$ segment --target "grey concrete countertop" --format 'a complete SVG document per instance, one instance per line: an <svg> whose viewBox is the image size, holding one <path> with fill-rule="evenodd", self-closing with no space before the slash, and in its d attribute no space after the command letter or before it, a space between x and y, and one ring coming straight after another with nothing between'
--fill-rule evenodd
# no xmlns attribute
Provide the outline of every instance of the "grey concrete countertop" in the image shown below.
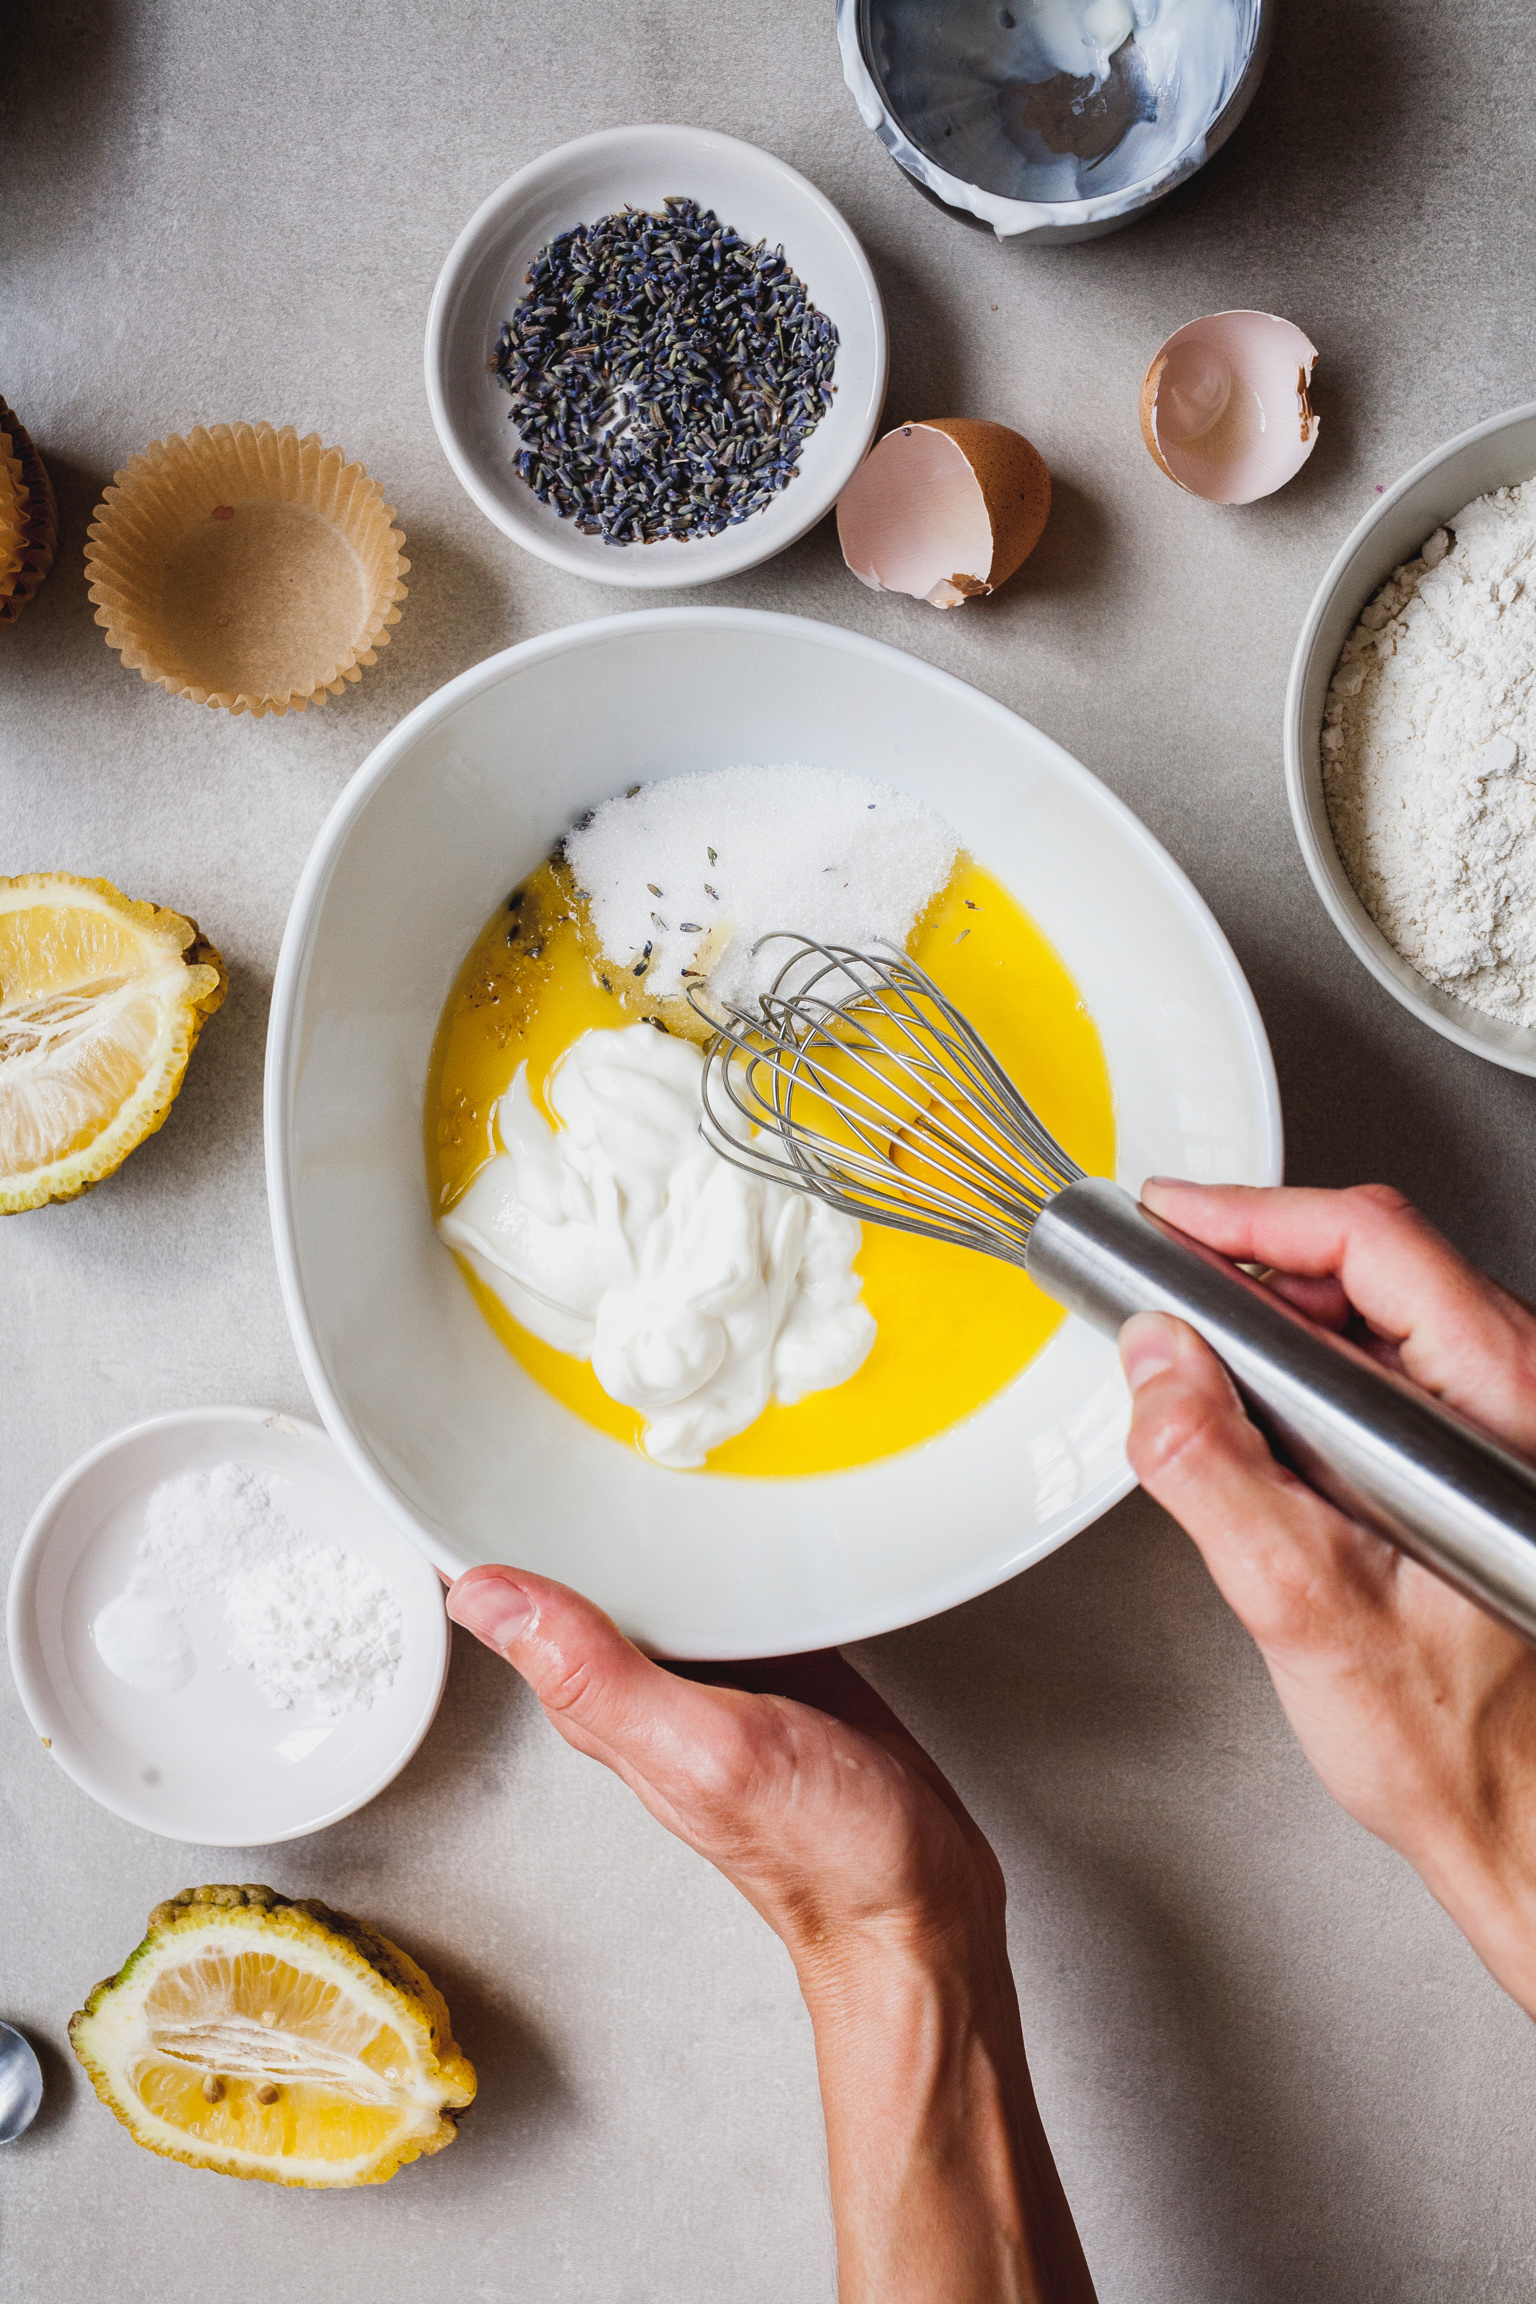
<svg viewBox="0 0 1536 2304"><path fill-rule="evenodd" d="M1137 809L1213 905L1255 987L1280 1066L1293 1178L1392 1180L1515 1287L1536 1288L1529 1186L1532 1088L1418 1027L1348 956L1306 882L1283 800L1279 714L1292 640L1325 562L1379 488L1452 432L1531 396L1533 204L1525 7L1512 0L1290 0L1253 114L1218 160L1151 219L1106 242L1056 253L1000 246L926 206L862 127L840 81L828 0L509 0L268 0L246 9L170 0L36 0L1 13L0 385L48 459L61 500L59 565L0 651L0 871L67 868L194 911L231 960L232 985L168 1125L100 1192L0 1229L0 1542L8 1556L42 1490L87 1445L148 1413L215 1400L310 1412L278 1299L263 1194L259 1109L266 1001L291 887L329 804L381 735L450 675L523 636L643 602L519 555L468 503L437 448L423 398L420 339L434 274L463 220L511 170L571 135L636 119L692 120L758 141L811 176L868 247L892 320L891 417L975 412L1027 431L1056 475L1056 512L1034 560L997 600L951 616L866 592L843 570L831 526L711 597L850 624L942 664L1036 720ZM46 2058L49 2100L35 2132L0 2156L0 2292L9 2304L186 2304L223 2291L311 2304L454 2297L503 2304L829 2304L833 2261L810 2040L785 1958L753 1914L601 1772L560 1746L507 1671L461 1639L441 1715L414 1763L373 1807L312 1840L237 1855L161 1842L96 1809L38 1747L8 1686L0 1702L0 2014L29 2026ZM1177 1529L1137 1497L1011 1587L861 1651L859 1660L948 1769L998 1846L1011 1885L1014 1958L1044 2111L1105 2304L1430 2304L1528 2298L1536 2275L1536 2040L1405 1866L1329 1806L1289 1738L1261 1667ZM234 1873L356 1909L413 1949L445 1988L483 2089L453 2151L377 2191L307 2196L195 2174L137 2150L86 2089L65 2051L66 2018L168 1891ZM162 433L244 416L316 429L379 476L408 536L411 600L380 665L324 710L254 725L175 701L124 671L94 624L81 569L86 522L114 468ZM1136 432L1137 383L1161 337L1194 314L1237 304L1289 314L1318 342L1319 450L1284 495L1242 512L1204 507L1157 474Z"/></svg>

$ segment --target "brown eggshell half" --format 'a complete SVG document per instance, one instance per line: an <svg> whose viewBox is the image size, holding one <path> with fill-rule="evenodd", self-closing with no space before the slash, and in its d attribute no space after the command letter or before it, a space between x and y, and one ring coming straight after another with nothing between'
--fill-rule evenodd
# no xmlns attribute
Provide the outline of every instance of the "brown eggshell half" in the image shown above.
<svg viewBox="0 0 1536 2304"><path fill-rule="evenodd" d="M1030 442L1011 428L977 419L929 419L896 428L876 445L842 493L836 508L839 537L848 568L870 588L903 592L945 609L991 592L1019 567L1038 541L1049 514L1051 491L1048 469Z"/></svg>
<svg viewBox="0 0 1536 2304"><path fill-rule="evenodd" d="M1295 476L1312 452L1319 425L1308 391L1318 352L1299 328L1276 315L1236 310L1201 317L1170 335L1151 363L1141 386L1139 413L1143 439L1160 469L1180 487L1212 503L1245 504L1271 494Z"/></svg>

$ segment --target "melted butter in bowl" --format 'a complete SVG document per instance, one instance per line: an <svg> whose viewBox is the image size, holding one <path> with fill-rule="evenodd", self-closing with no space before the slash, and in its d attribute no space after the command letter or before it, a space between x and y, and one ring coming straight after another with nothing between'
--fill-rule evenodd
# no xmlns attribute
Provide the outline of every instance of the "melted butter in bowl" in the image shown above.
<svg viewBox="0 0 1536 2304"><path fill-rule="evenodd" d="M632 966L604 958L568 865L542 864L485 927L466 960L441 1018L426 1100L426 1153L433 1209L488 1322L522 1366L572 1412L659 1462L722 1474L801 1477L868 1464L924 1442L981 1408L1034 1358L1065 1317L1019 1269L954 1246L866 1226L739 1175L698 1144L686 1102L708 1028L681 998L654 999ZM1000 882L963 855L916 925L907 948L981 1031L1053 1133L1090 1172L1114 1173L1115 1131L1109 1077L1097 1029L1059 955ZM701 1259L675 1253L699 1201L718 1190L722 1202ZM673 1253L660 1253L655 1225L621 1215L617 1183L653 1196ZM647 1112L672 1150L622 1148L623 1126ZM704 1155L670 1221L662 1186ZM562 1197L587 1200L594 1223L556 1224ZM551 1289L551 1252L584 1260ZM607 1118L592 1113L592 1079L607 1074ZM501 1227L494 1208L510 1192L518 1207ZM590 1149L605 1130L611 1149L594 1160Z"/></svg>
<svg viewBox="0 0 1536 2304"><path fill-rule="evenodd" d="M1213 155L1244 114L1261 74L1270 34L1271 0L1008 0L838 0L838 33L845 77L864 119L905 172L952 213L991 227L997 235L1057 241L1099 236L1153 204Z"/></svg>

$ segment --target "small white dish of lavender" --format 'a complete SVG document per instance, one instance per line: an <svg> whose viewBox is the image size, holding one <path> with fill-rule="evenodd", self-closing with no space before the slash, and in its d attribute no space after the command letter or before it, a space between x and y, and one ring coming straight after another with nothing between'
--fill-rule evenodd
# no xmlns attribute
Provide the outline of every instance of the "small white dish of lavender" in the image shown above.
<svg viewBox="0 0 1536 2304"><path fill-rule="evenodd" d="M709 582L762 562L802 537L830 508L872 442L886 389L885 316L868 262L844 219L803 176L758 148L704 129L656 126L604 131L561 147L517 174L485 203L455 244L437 284L427 328L426 378L433 419L449 462L475 503L511 538L549 561L605 582L649 588Z"/></svg>

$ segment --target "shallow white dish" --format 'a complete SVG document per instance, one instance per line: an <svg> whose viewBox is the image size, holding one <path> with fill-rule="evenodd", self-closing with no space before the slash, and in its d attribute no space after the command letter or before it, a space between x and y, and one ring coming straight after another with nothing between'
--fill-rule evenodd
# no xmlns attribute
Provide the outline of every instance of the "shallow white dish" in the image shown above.
<svg viewBox="0 0 1536 2304"><path fill-rule="evenodd" d="M246 1847L292 1839L318 1830L363 1806L395 1777L420 1744L436 1711L447 1671L448 1637L440 1580L429 1563L356 1483L328 1437L314 1425L258 1409L213 1407L161 1416L113 1435L70 1467L44 1499L25 1534L10 1581L8 1620L12 1672L29 1718L56 1760L82 1789L125 1820L166 1837L217 1846ZM173 1695L146 1693L115 1678L97 1654L90 1628L97 1611L125 1585L151 1491L168 1477L234 1460L261 1471L287 1518L318 1543L338 1543L386 1574L400 1599L402 1654L389 1693L367 1710L328 1720L312 1706L275 1709L245 1671L217 1664L216 1610L195 1631L200 1669Z"/></svg>
<svg viewBox="0 0 1536 2304"><path fill-rule="evenodd" d="M1279 1103L1264 1029L1231 951L1191 885L1128 810L1059 747L1001 705L918 659L832 626L763 613L698 606L617 616L529 640L462 675L415 710L363 765L332 811L302 875L280 956L270 1019L266 1099L269 1196L284 1297L311 1390L336 1441L374 1496L450 1572L487 1559L516 1562L581 1587L655 1649L696 1658L788 1652L862 1637L933 1614L1004 1580L1085 1526L1133 1485L1122 1449L1127 1403L1112 1346L1070 1321L1010 1389L963 1425L915 1450L853 1472L803 1481L664 1473L566 1411L521 1371L488 1328L430 1221L423 1152L423 1092L435 1026L461 959L486 918L584 808L642 778L738 763L804 761L878 777L926 799L1026 905L1061 950L1101 1028L1119 1106L1121 1178L1137 1183L1152 1170L1268 1183L1281 1172Z"/></svg>
<svg viewBox="0 0 1536 2304"><path fill-rule="evenodd" d="M879 293L863 250L842 216L806 178L758 146L691 126L651 125L601 131L556 148L517 173L488 198L464 229L444 264L430 304L425 347L426 388L432 419L450 466L477 506L516 543L557 565L601 582L648 589L703 584L760 564L797 540L829 510L871 443L883 404L887 372L886 324ZM506 393L489 368L500 331L524 294L527 268L550 238L629 204L651 210L676 193L695 197L750 242L780 244L815 305L835 323L839 337L833 407L804 442L796 475L761 512L714 537L618 547L583 533L536 498L514 469L516 437Z"/></svg>
<svg viewBox="0 0 1536 2304"><path fill-rule="evenodd" d="M1536 475L1536 406L1534 401L1470 429L1424 459L1381 497L1348 537L1321 582L1297 642L1285 704L1285 754L1288 800L1304 860L1323 905L1351 949L1385 988L1424 1023L1460 1046L1510 1069L1536 1075L1536 1033L1488 1017L1427 981L1387 940L1357 896L1339 856L1330 826L1322 781L1320 742L1327 691L1341 651L1364 606L1399 564L1416 556L1428 535L1479 496Z"/></svg>

